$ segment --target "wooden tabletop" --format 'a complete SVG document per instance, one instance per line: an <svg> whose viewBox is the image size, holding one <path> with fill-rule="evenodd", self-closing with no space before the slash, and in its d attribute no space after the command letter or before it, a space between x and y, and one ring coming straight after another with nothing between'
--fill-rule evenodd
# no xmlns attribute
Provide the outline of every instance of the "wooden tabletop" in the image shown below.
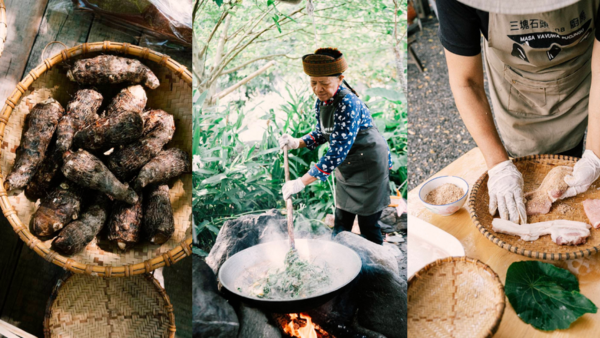
<svg viewBox="0 0 600 338"><path fill-rule="evenodd" d="M86 12L74 12L66 6L72 1L56 0L5 0L8 25L8 34L4 52L0 59L0 102L4 102L19 81L42 61L42 51L50 41L60 41L70 47L87 42L106 41L125 42L149 47L159 52L167 54L191 70L191 49L181 49L175 50L165 47L161 40L153 37L139 30L126 30L112 26L106 20ZM37 337L43 337L43 321L46 304L57 281L65 272L63 269L46 261L22 242L4 217L0 215L0 319L12 324ZM177 337L191 337L191 258L188 258L171 267L165 268L163 272L165 288L173 303L177 325ZM48 48L44 57L48 57L60 51L63 47L57 43Z"/></svg>
<svg viewBox="0 0 600 338"><path fill-rule="evenodd" d="M466 202L464 207L452 216L445 217L434 214L425 209L419 200L418 193L422 184L408 192L408 209L410 214L430 223L456 237L462 244L468 257L475 258L489 265L499 276L502 282L505 283L507 269L513 262L533 259L513 253L499 247L484 237L471 221ZM556 338L571 337L600 337L600 311L595 314L586 314L573 323L569 329L555 332L544 332L535 329L518 318L507 299L503 318L495 338L527 338L550 337ZM548 262L569 270L576 275L579 281L581 293L587 297L598 306L600 306L600 255L594 255L590 257L575 260L556 262ZM471 187L487 169L482 154L476 147L433 176L434 177L448 175L459 176L466 180Z"/></svg>

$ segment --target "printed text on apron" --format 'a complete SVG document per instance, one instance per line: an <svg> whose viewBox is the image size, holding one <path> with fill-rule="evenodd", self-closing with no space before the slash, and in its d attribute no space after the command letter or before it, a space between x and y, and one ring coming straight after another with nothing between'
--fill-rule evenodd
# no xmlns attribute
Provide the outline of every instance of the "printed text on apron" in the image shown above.
<svg viewBox="0 0 600 338"><path fill-rule="evenodd" d="M578 145L584 134L587 123L587 114L589 90L591 82L591 57L595 28L595 21L599 0L583 0L559 10L539 14L519 15L489 14L488 40L484 42L485 61L490 87L490 94L494 113L501 137L510 155L517 156L546 153L559 153L573 148Z"/></svg>

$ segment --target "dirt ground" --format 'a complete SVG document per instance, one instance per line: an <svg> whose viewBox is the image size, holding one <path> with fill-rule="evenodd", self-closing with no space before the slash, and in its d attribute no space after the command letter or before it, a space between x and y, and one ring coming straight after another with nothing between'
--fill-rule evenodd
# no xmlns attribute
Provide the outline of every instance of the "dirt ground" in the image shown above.
<svg viewBox="0 0 600 338"><path fill-rule="evenodd" d="M448 80L447 66L442 46L437 35L439 25L436 18L432 17L423 21L423 30L415 34L418 41L411 46L424 65L425 71L421 74L415 64L409 64L407 69L408 81L408 98L409 106L408 115L409 141L408 152L408 189L412 189L443 168L476 146L460 117L454 101Z"/></svg>

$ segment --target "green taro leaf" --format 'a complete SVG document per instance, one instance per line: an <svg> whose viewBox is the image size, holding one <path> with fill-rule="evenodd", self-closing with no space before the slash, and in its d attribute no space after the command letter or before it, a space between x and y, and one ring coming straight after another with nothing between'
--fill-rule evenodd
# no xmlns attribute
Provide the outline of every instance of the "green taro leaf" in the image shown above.
<svg viewBox="0 0 600 338"><path fill-rule="evenodd" d="M579 293L578 279L569 271L550 264L536 261L522 261L511 264L507 272L505 291L506 295L517 314L523 321L540 330L549 331L560 329L567 329L573 322L586 313L597 313L597 307L587 298Z"/></svg>

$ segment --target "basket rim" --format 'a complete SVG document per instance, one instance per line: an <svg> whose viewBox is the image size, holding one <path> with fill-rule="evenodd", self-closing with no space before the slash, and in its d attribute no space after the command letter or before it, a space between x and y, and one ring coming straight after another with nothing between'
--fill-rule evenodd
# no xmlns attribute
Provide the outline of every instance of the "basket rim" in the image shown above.
<svg viewBox="0 0 600 338"><path fill-rule="evenodd" d="M174 308L166 291L160 284L157 279L153 277L153 275L149 273L145 273L143 276L152 283L156 290L158 292L165 302L164 308L169 319L169 326L168 330L169 334L168 338L175 338L176 326L174 312ZM50 297L47 303L44 317L43 326L44 338L51 338L51 332L49 327L52 310L52 307L60 289L69 279L75 275L73 272L67 272L64 276L59 279L54 287Z"/></svg>
<svg viewBox="0 0 600 338"><path fill-rule="evenodd" d="M160 267L169 266L192 254L192 234L178 244L179 245L167 252L139 263L112 266L103 266L80 263L76 260L64 256L45 246L41 240L36 237L29 231L29 227L23 224L17 215L16 211L9 201L7 192L4 186L4 176L0 172L0 206L4 215L20 238L25 244L39 255L48 261L74 273L85 274L106 277L126 277L150 272ZM28 73L19 83L7 99L0 113L0 144L3 140L5 129L11 114L21 98L35 80L56 65L73 57L93 53L103 53L122 54L134 56L157 63L176 74L189 85L191 91L192 81L192 75L186 66L182 65L165 54L154 51L149 48L126 43L105 41L99 42L85 43L63 50L46 59Z"/></svg>
<svg viewBox="0 0 600 338"><path fill-rule="evenodd" d="M498 311L498 314L495 319L493 324L484 337L489 338L493 337L497 331L501 322L506 306L504 286L501 281L497 273L488 265L480 260L464 256L454 256L440 259L437 260L428 264L417 272L408 280L407 293L413 283L418 280L428 275L427 272L434 267L456 262L461 262L475 265L482 268L492 276L492 281L494 285L500 293L499 301L495 306Z"/></svg>
<svg viewBox="0 0 600 338"><path fill-rule="evenodd" d="M587 257L597 253L600 249L600 244L591 248L575 250L564 253L546 252L541 252L529 250L521 247L504 242L497 237L482 225L479 221L475 212L476 198L477 193L483 184L483 182L488 176L487 170L477 181L473 186L470 194L468 204L470 217L473 223L484 236L493 243L502 248L513 253L527 257L536 259L557 261L562 260L567 260ZM576 162L579 158L570 156L546 154L540 154L538 155L531 155L520 157L513 159L513 163L518 162L523 162L535 160L564 160Z"/></svg>

